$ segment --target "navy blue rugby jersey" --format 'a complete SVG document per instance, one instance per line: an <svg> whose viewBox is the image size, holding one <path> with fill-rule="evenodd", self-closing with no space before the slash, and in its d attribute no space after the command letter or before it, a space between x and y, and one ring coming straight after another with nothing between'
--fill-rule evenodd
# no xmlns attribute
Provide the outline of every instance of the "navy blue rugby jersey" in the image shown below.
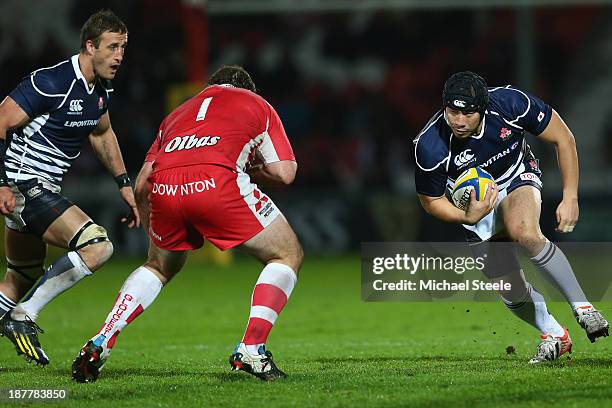
<svg viewBox="0 0 612 408"><path fill-rule="evenodd" d="M455 137L447 123L443 110L438 111L414 140L416 165L415 179L417 192L423 195L437 197L444 195L447 187L451 188L455 180L462 172L471 167L479 166L491 174L500 188L505 188L515 176L525 171L524 160L530 149L525 140L525 131L537 135L542 133L550 121L552 114L552 108L541 100L531 94L509 86L504 87L489 88L489 102L485 110L483 126L480 133L463 139Z"/></svg>
<svg viewBox="0 0 612 408"><path fill-rule="evenodd" d="M69 59L50 67L38 69L25 78L9 95L29 115L30 121L21 128L13 130L10 134L10 143L7 149L5 159L6 174L9 180L16 181L36 178L58 186L73 162L79 155L84 141L98 124L102 115L107 112L110 96L113 90L110 82L97 77L94 85L90 88L79 67L77 54Z"/></svg>

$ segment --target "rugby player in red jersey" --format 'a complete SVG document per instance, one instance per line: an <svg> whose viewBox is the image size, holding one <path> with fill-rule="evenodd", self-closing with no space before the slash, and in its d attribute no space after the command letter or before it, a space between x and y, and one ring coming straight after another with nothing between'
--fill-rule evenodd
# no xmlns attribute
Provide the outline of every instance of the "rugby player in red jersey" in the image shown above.
<svg viewBox="0 0 612 408"><path fill-rule="evenodd" d="M257 184L289 185L293 182L297 168L295 157L279 117L271 105L258 95L251 77L242 67L225 65L212 75L205 89L181 105L163 120L156 138L147 155L136 182L136 199L142 222L150 237L150 246L147 262L130 275L119 292L115 304L98 333L85 344L73 364L73 378L80 382L94 381L106 361L120 331L152 303L163 287L183 266L189 250L200 248L206 239L222 250L236 247L255 257L265 265L254 288L247 327L243 337L230 357L232 370L243 370L265 380L275 380L286 375L274 365L271 353L265 349L266 338L292 292L303 257L302 249L295 234L285 218L269 197L260 190Z"/></svg>

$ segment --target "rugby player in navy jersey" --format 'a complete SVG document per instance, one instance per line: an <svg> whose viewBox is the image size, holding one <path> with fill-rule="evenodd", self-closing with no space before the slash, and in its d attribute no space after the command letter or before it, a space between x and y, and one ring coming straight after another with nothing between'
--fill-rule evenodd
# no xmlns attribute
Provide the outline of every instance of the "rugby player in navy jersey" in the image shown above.
<svg viewBox="0 0 612 408"><path fill-rule="evenodd" d="M7 271L0 287L0 334L12 341L18 353L44 366L50 361L38 342L37 331L42 331L35 322L42 308L55 297L98 269L112 256L113 248L105 229L94 222L80 209L61 194L61 183L73 160L79 155L83 142L88 138L96 155L116 180L121 197L132 211L124 220L131 228L139 225L133 191L109 117L108 106L113 91L111 82L123 60L128 34L125 24L110 10L102 10L90 16L81 29L81 52L53 66L39 69L28 76L0 103L0 212L6 217L5 240ZM55 261L45 272L43 268L47 244L69 250L66 254ZM28 297L21 299L29 291Z"/></svg>
<svg viewBox="0 0 612 408"><path fill-rule="evenodd" d="M530 363L554 360L571 350L572 342L565 327L561 326L548 311L543 296L526 280L510 244L502 246L489 243L502 241L515 242L525 251L538 271L558 288L570 305L578 322L592 342L599 337L608 335L608 323L587 299L575 277L571 266L562 251L542 234L539 224L541 208L541 173L538 163L525 140L525 133L529 132L542 140L555 146L563 183L563 198L556 211L557 232L571 233L578 221L578 159L574 136L556 111L537 97L510 86L488 88L483 78L474 73L467 71L454 74L445 83L443 93L443 109L437 112L415 139L416 172L415 177L417 193L421 203L426 212L444 221L463 224L471 248L477 254L488 254L488 263L482 272L492 280L510 282L513 289L499 293L507 307L516 315L540 331L541 341ZM473 193L466 211L459 210L447 199L446 194L460 174L467 168L479 166L495 177L496 185L489 190L482 201L477 201Z"/></svg>

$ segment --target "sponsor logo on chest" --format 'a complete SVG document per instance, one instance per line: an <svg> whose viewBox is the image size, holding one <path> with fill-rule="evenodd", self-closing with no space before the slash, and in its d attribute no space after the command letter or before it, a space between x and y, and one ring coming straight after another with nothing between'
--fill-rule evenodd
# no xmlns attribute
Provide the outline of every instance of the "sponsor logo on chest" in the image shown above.
<svg viewBox="0 0 612 408"><path fill-rule="evenodd" d="M94 119L96 120L91 120L71 121L65 121L64 126L65 127L70 127L68 128L76 127L95 126L99 123L99 119Z"/></svg>
<svg viewBox="0 0 612 408"><path fill-rule="evenodd" d="M220 136L207 136L199 137L194 134L189 136L180 136L176 137L169 142L166 146L164 150L166 153L170 153L174 151L187 150L208 146L212 146L217 144L221 138Z"/></svg>
<svg viewBox="0 0 612 408"><path fill-rule="evenodd" d="M511 147L507 148L500 152L492 156L486 161L479 166L483 167L487 167L499 160L503 158L509 154L519 146L519 142L514 142Z"/></svg>

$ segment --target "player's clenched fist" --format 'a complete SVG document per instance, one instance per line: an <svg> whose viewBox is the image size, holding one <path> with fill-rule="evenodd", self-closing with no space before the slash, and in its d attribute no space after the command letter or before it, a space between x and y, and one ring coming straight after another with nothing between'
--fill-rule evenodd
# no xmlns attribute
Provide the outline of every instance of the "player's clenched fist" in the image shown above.
<svg viewBox="0 0 612 408"><path fill-rule="evenodd" d="M568 233L572 232L574 228L577 223L579 216L579 210L578 201L575 197L574 199L565 199L561 202L557 208L556 213L556 217L558 224L556 228L556 232Z"/></svg>
<svg viewBox="0 0 612 408"><path fill-rule="evenodd" d="M14 195L9 187L0 187L0 211L2 215L6 215L10 214L15 209L16 202Z"/></svg>

